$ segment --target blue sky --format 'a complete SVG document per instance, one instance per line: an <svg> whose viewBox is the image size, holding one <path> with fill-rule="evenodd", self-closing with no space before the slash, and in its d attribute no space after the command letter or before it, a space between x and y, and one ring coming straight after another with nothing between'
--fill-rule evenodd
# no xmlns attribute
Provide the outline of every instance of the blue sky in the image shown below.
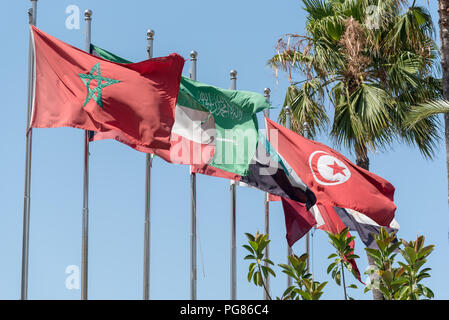
<svg viewBox="0 0 449 320"><path fill-rule="evenodd" d="M274 54L277 39L285 33L304 33L305 16L299 1L285 0L281 4L270 1L141 1L66 1L38 0L37 26L61 40L84 49L84 19L80 18L80 29L68 30L65 25L67 5L77 5L82 14L86 8L93 11L92 42L129 60L137 61L146 59L146 29L155 29L154 56L162 56L176 51L187 59L191 50L199 52L197 77L199 81L226 88L230 85L229 70L238 70L237 88L262 93L265 86L272 89L272 118L277 119L288 82L285 74L280 73L277 79L265 62ZM142 299L145 155L115 141L99 141L91 144L90 171L89 270L89 299ZM29 287L29 299L80 299L80 290L68 290L65 285L67 266L81 264L81 213L82 205L83 131L71 128L33 129ZM2 118L0 150L0 299L19 299L20 290L27 79L28 27L27 11L31 2L24 0L3 2L0 12L0 27L3 44L0 54L4 76L0 78ZM399 237L410 240L423 233L427 242L437 246L428 261L432 277L425 282L435 293L437 299L449 299L449 263L447 185L444 144L440 143L435 160L426 160L412 147L396 144L385 152L370 154L372 171L390 181L396 188L395 201L398 207L396 218L401 226ZM152 172L151 299L189 299L189 239L190 225L189 170L187 166L169 164L160 159L155 159ZM229 184L227 180L199 175L198 180L198 299L229 299ZM263 192L239 187L237 191L237 299L262 299L262 290L247 282L247 262L243 261L245 232L262 231L264 221ZM343 299L343 291L326 275L327 257L332 250L325 234L318 229L313 236L312 267L316 280L329 281L323 299ZM280 203L271 203L271 258L277 263L285 263L287 250L283 212ZM286 279L277 268L278 277L271 280L273 296L280 296L286 286ZM358 262L360 270L365 270L367 263L362 243L357 240L356 251L361 257ZM317 140L334 147L354 161L351 153L332 144L325 132ZM349 294L358 299L371 299L371 294L364 294L360 288ZM436 0L429 7L435 24L438 22ZM302 239L294 247L295 254L303 253L304 243ZM190 63L186 62L183 74L188 75ZM427 7L427 1L416 2Z"/></svg>

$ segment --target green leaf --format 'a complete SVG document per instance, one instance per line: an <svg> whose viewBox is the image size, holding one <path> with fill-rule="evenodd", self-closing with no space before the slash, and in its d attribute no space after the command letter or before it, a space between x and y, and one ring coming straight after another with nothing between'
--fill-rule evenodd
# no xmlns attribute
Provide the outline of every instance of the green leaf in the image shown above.
<svg viewBox="0 0 449 320"><path fill-rule="evenodd" d="M335 275L335 280L336 282L340 287L341 283L341 273L339 272L338 271Z"/></svg>
<svg viewBox="0 0 449 320"><path fill-rule="evenodd" d="M336 267L337 263L335 262L333 263L332 263L328 266L327 270L327 274L329 274L331 271L332 270Z"/></svg>
<svg viewBox="0 0 449 320"><path fill-rule="evenodd" d="M248 250L251 254L254 254L254 250L249 246L247 245L243 245L244 248Z"/></svg>
<svg viewBox="0 0 449 320"><path fill-rule="evenodd" d="M258 247L259 247L258 243L253 241L249 241L250 246L251 246L254 251L255 252L259 252Z"/></svg>
<svg viewBox="0 0 449 320"><path fill-rule="evenodd" d="M408 256L409 260L407 260L409 263L414 264L417 258L416 253L414 249L410 247L408 247L404 248L404 249L406 253L406 256ZM404 258L406 258L405 255Z"/></svg>
<svg viewBox="0 0 449 320"><path fill-rule="evenodd" d="M263 261L269 264L274 266L274 264L271 260L267 259L263 259Z"/></svg>
<svg viewBox="0 0 449 320"><path fill-rule="evenodd" d="M251 234L249 233L245 233L245 234L247 237L249 241L255 241L255 237Z"/></svg>

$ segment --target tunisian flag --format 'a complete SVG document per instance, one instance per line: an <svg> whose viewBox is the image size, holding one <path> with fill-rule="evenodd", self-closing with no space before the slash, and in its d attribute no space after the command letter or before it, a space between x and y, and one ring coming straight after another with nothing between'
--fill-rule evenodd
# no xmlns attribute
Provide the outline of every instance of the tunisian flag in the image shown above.
<svg viewBox="0 0 449 320"><path fill-rule="evenodd" d="M126 64L111 62L89 54L57 39L31 25L35 60L34 93L31 126L37 128L72 127L95 131L115 130L121 133L134 144L150 148L166 149L170 147L170 135L174 120L174 110L179 90L181 74L185 59L177 54L146 60L138 63Z"/></svg>
<svg viewBox="0 0 449 320"><path fill-rule="evenodd" d="M396 208L393 199L395 188L386 180L374 174L355 165L342 155L336 151L323 144L309 140L266 118L271 143L278 153L290 166L315 195L318 201L326 206L334 206L352 209L365 214L380 225L388 227L393 219Z"/></svg>

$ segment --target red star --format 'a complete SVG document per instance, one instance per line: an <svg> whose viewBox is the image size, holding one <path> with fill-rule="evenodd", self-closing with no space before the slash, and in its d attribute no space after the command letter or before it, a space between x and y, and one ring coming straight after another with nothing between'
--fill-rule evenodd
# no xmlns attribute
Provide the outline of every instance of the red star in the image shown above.
<svg viewBox="0 0 449 320"><path fill-rule="evenodd" d="M333 169L333 175L336 175L338 173L343 174L341 175L345 176L344 172L345 168L338 165L334 159L334 163L331 165L329 165L327 166Z"/></svg>

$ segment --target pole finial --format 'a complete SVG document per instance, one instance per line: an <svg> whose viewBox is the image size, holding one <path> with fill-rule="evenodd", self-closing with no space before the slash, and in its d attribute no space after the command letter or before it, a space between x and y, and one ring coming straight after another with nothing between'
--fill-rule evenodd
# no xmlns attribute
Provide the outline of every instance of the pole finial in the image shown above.
<svg viewBox="0 0 449 320"><path fill-rule="evenodd" d="M303 128L306 130L310 129L309 128L309 124L306 120L303 124Z"/></svg>
<svg viewBox="0 0 449 320"><path fill-rule="evenodd" d="M267 98L270 94L271 92L271 89L269 88L265 88L264 90L264 94Z"/></svg>
<svg viewBox="0 0 449 320"><path fill-rule="evenodd" d="M237 75L237 71L233 69L230 71L230 75L231 79L236 79Z"/></svg>
<svg viewBox="0 0 449 320"><path fill-rule="evenodd" d="M192 60L196 60L198 55L197 51L193 50L190 52L190 56Z"/></svg>
<svg viewBox="0 0 449 320"><path fill-rule="evenodd" d="M86 9L84 13L85 18L86 22L87 20L91 20L92 14L92 10L88 9Z"/></svg>
<svg viewBox="0 0 449 320"><path fill-rule="evenodd" d="M32 23L33 13L33 9L31 8L30 7L27 11L29 19L29 23L31 24Z"/></svg>
<svg viewBox="0 0 449 320"><path fill-rule="evenodd" d="M290 106L288 105L286 106L285 107L285 111L287 114L291 114L291 110L292 110Z"/></svg>
<svg viewBox="0 0 449 320"><path fill-rule="evenodd" d="M153 29L148 29L147 32L147 39L149 40L154 38L155 32Z"/></svg>

